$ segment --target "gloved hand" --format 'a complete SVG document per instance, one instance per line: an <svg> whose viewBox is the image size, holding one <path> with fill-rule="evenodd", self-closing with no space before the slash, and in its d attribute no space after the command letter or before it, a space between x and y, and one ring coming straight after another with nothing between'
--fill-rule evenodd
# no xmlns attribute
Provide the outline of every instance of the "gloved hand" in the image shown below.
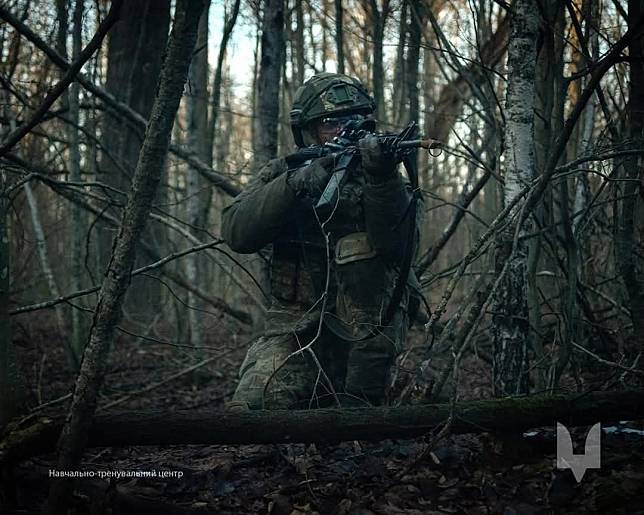
<svg viewBox="0 0 644 515"><path fill-rule="evenodd" d="M325 156L314 160L309 165L292 170L288 172L287 183L298 195L307 195L313 197L319 196L324 190L332 172L334 160L334 156Z"/></svg>
<svg viewBox="0 0 644 515"><path fill-rule="evenodd" d="M395 177L397 172L393 156L386 153L375 135L370 135L359 140L358 145L360 152L363 167L367 175L368 182L377 183L385 182Z"/></svg>

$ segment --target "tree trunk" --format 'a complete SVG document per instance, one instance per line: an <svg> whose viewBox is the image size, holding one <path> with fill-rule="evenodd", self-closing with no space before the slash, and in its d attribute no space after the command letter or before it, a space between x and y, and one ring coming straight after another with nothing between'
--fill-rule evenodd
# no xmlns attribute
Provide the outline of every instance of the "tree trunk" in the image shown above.
<svg viewBox="0 0 644 515"><path fill-rule="evenodd" d="M335 39L336 53L337 71L340 75L345 73L344 54L344 42L343 19L343 11L342 0L334 0L335 12Z"/></svg>
<svg viewBox="0 0 644 515"><path fill-rule="evenodd" d="M258 83L257 114L258 120L257 133L254 140L254 164L256 169L267 161L277 156L278 134L279 98L280 79L284 48L284 0L265 0L263 7L261 46L261 59L259 68Z"/></svg>
<svg viewBox="0 0 644 515"><path fill-rule="evenodd" d="M513 5L514 9L508 56L508 89L506 99L506 117L507 121L504 153L505 167L504 201L507 205L534 177L534 89L537 30L539 22L539 12L536 4L530 0L519 0ZM507 266L507 271L496 296L492 330L494 343L493 377L495 395L500 396L522 393L528 390L528 363L527 348L529 333L527 294L527 242L520 237L530 231L529 222L525 222L519 234L519 240L515 242L511 224L501 232L497 245L496 264L497 275ZM518 205L509 215L517 215Z"/></svg>
<svg viewBox="0 0 644 515"><path fill-rule="evenodd" d="M599 57L599 33L597 29L600 14L599 9L599 0L586 0L584 7L586 19L586 29L588 45L587 49L589 59L583 59L581 64L588 65ZM575 215L573 223L573 230L580 242L585 241L579 238L579 231L584 229L579 225L583 218L578 214L585 210L591 199L590 185L587 174L581 173L576 178L573 208ZM595 94L581 116L580 139L578 157L585 155L591 151L594 145L593 135L595 118L598 100ZM583 252L584 244L581 243Z"/></svg>
<svg viewBox="0 0 644 515"><path fill-rule="evenodd" d="M8 227L10 203L7 193L6 171L0 169L0 433L4 429L7 423L24 409L24 395L13 344L9 311L11 283L10 248L10 232Z"/></svg>
<svg viewBox="0 0 644 515"><path fill-rule="evenodd" d="M644 178L644 158L640 155L631 157L625 161L626 176L629 180L624 187L624 197L618 239L619 271L624 281L630 302L634 338L636 339L638 351L644 350L644 260L641 255L644 242L644 206L642 200L642 182ZM644 31L640 30L639 35L632 40L629 46L630 64L630 97L628 106L629 126L629 136L631 148L642 148L644 144ZM644 2L640 0L629 0L628 9L629 28L633 28L644 13Z"/></svg>
<svg viewBox="0 0 644 515"><path fill-rule="evenodd" d="M568 427L621 420L639 420L644 418L644 390L611 391L600 391L570 395L547 395L458 402L454 404L422 404L414 406L342 409L290 410L269 411L263 410L239 412L219 411L186 411L169 413L165 411L143 411L103 414L95 417L89 430L88 446L175 445L210 445L330 442L411 438L425 436L452 417L450 430L454 434L491 432L520 433L531 428L555 425L558 421ZM10 433L0 444L0 463L14 463L24 458L51 451L62 423L45 419L29 427Z"/></svg>
<svg viewBox="0 0 644 515"><path fill-rule="evenodd" d="M393 106L392 123L395 127L401 126L405 118L406 108L404 85L403 77L406 77L405 65L405 50L407 38L407 23L408 1L403 0L401 7L398 34L398 40L395 65L394 68L394 84L392 102Z"/></svg>
<svg viewBox="0 0 644 515"><path fill-rule="evenodd" d="M155 90L161 67L163 53L166 46L170 15L170 0L131 0L124 3L119 21L111 32L108 44L106 90L117 99L124 103L146 119L150 116ZM108 112L104 119L101 143L124 168L127 174L105 154L101 155L100 168L105 183L122 191L128 191L142 143L142 134L123 119L117 118ZM144 314L154 312L161 299L161 291L158 284L142 277L136 281L128 296L127 306L135 313ZM114 233L107 228L101 227L99 231L99 253L102 270L107 267L111 253ZM165 235L151 227L147 229L152 240L165 241Z"/></svg>
<svg viewBox="0 0 644 515"><path fill-rule="evenodd" d="M303 5L303 0L295 0L296 28L292 47L291 47L295 54L295 72L294 77L297 88L303 84L305 75L305 52L304 35L305 31Z"/></svg>
<svg viewBox="0 0 644 515"><path fill-rule="evenodd" d="M256 149L259 129L258 110L259 68L261 45L261 23L258 19L255 29L255 43L254 52L251 94L250 102L252 110L251 129L251 136L252 148Z"/></svg>
<svg viewBox="0 0 644 515"><path fill-rule="evenodd" d="M387 120L384 102L384 75L383 52L384 33L386 24L390 9L389 0L383 0L381 9L378 8L377 0L370 0L369 2L372 27L373 49L373 63L372 74L373 96L376 106L376 120L382 125L386 125Z"/></svg>
<svg viewBox="0 0 644 515"><path fill-rule="evenodd" d="M71 124L67 125L67 130L69 142L70 182L81 182L81 170L80 165L81 161L79 132L76 126L80 125L79 106L79 84L75 80L69 87L67 100ZM72 290L77 291L83 287L82 278L83 273L82 260L82 252L84 244L84 226L80 206L71 205L71 221L69 233L71 245L70 281ZM74 363L76 367L80 361L85 343L85 335L84 319L81 311L72 307L71 312L72 327L71 332L71 347L74 357ZM84 5L84 0L76 0L74 11L72 61L76 60L80 53L82 45L82 24Z"/></svg>
<svg viewBox="0 0 644 515"><path fill-rule="evenodd" d="M189 81L190 85L187 104L188 145L197 156L206 163L212 162L212 149L208 145L208 109L209 99L207 86L208 82L208 24L209 0L200 18L195 54L190 67ZM189 200L186 204L186 216L191 232L194 236L200 236L201 228L206 227L211 191L210 186L196 170L188 169L186 181L186 195ZM193 346L203 345L201 303L198 297L189 292L188 297L189 343ZM186 277L190 283L197 284L206 277L201 253L189 255L186 261Z"/></svg>
<svg viewBox="0 0 644 515"><path fill-rule="evenodd" d="M42 270L46 283L52 297L56 298L60 297L60 292L50 264L45 235L41 222L37 203L29 183L25 183L24 188L25 193L30 212L35 241ZM77 369L77 364L73 349L70 344L70 342L67 338L64 315L61 304L55 307L55 312L59 335L65 340L64 349L69 368L73 370Z"/></svg>
<svg viewBox="0 0 644 515"><path fill-rule="evenodd" d="M223 69L228 43L237 20L241 0L235 0L230 16L225 19L223 32L219 48L217 63L213 80L211 95L211 113L209 118L208 137L209 137L208 146L210 150L209 158L207 164L212 165L216 146L216 139L215 135L217 128L217 122L219 115L219 109L222 85Z"/></svg>
<svg viewBox="0 0 644 515"><path fill-rule="evenodd" d="M69 142L69 181L79 183L81 179L80 166L80 140L77 128L80 124L79 107L79 98L80 88L78 82L74 81L70 85L68 90L61 97L62 111L68 111L68 116L70 123L66 125L67 138ZM72 203L70 207L69 241L70 245L70 267L69 280L71 289L75 292L83 288L82 277L83 221L80 207ZM85 334L82 313L78 310L72 307L71 312L71 339L70 343L71 353L68 357L69 364L77 371L83 351ZM56 0L56 9L58 24L56 39L56 47L60 55L67 59L67 39L68 17L66 0ZM72 42L72 61L77 60L82 48L83 10L85 5L84 0L78 0L74 6Z"/></svg>
<svg viewBox="0 0 644 515"><path fill-rule="evenodd" d="M204 4L193 0L179 0L176 7L174 24L149 123L133 179L133 186L130 192L111 260L100 292L90 336L76 384L69 417L60 435L58 465L59 469L72 469L78 464L87 440L87 434L95 410L98 392L102 384L107 366L109 351L121 314L122 302L130 281L130 272L134 264L137 243L143 231L161 176L168 149L172 128L184 87L197 34L198 23ZM59 513L65 504L72 485L64 480L52 482L48 504L48 513Z"/></svg>
<svg viewBox="0 0 644 515"><path fill-rule="evenodd" d="M535 152L535 165L537 174L542 174L555 138L562 131L564 111L563 57L563 31L565 27L564 4L556 0L549 0L543 4L543 23L541 27L541 44L537 57L535 87ZM549 378L546 375L550 366L545 357L541 337L541 301L538 291L537 271L540 263L542 243L542 235L537 235L528 242L528 294L531 324L534 329L530 335L530 341L535 351L537 386L541 390L548 383L550 387L555 387L560 372ZM540 204L535 209L536 217L542 227L550 225L554 214L551 188L549 188ZM564 220L568 215L567 184L559 188L561 211ZM558 361L560 365L556 370L563 370L569 356L565 338L569 331L564 331L561 348L563 360ZM569 252L573 250L574 237L570 234L571 238L566 237L566 247ZM573 290L568 289L568 293L576 291L576 284ZM565 190L566 199L562 199ZM565 315L567 322L571 319Z"/></svg>
<svg viewBox="0 0 644 515"><path fill-rule="evenodd" d="M410 12L409 39L407 47L407 61L405 67L405 83L406 97L409 103L409 108L407 112L407 116L403 119L403 125L412 121L419 122L419 73L420 51L421 38L425 23L424 7L422 2L411 2L409 5Z"/></svg>

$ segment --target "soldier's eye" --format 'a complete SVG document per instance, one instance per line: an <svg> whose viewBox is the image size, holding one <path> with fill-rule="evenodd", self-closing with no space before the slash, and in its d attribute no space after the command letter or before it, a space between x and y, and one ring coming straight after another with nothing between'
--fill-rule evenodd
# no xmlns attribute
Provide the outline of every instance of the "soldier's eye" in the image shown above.
<svg viewBox="0 0 644 515"><path fill-rule="evenodd" d="M323 118L320 122L320 128L323 130L336 130L342 127L351 121L356 120L361 120L365 119L365 116L361 114L352 114L348 115L333 117L329 117Z"/></svg>

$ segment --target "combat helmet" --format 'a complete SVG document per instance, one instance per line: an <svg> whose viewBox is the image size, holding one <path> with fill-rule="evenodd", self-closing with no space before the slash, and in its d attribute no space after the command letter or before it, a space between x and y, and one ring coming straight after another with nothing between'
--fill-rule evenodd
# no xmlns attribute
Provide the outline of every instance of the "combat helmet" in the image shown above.
<svg viewBox="0 0 644 515"><path fill-rule="evenodd" d="M299 147L304 146L302 130L313 121L324 117L355 113L370 114L375 111L375 103L365 87L359 80L345 75L328 72L323 72L310 78L296 91L290 115L291 128L295 142Z"/></svg>

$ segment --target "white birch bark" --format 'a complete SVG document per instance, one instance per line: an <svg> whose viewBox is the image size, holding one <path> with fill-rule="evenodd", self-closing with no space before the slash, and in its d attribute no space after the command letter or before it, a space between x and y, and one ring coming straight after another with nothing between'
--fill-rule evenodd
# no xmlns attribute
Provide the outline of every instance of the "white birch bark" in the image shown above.
<svg viewBox="0 0 644 515"><path fill-rule="evenodd" d="M512 30L508 50L508 88L506 98L506 136L504 149L505 167L504 203L509 203L533 179L535 168L534 139L534 85L536 62L536 44L539 13L536 3L531 0L518 0L513 6ZM527 282L528 244L520 239L514 243L514 234L510 224L499 236L496 259L498 274L507 263L507 272L496 296L493 323L494 357L494 390L497 395L509 395L524 391L527 387L527 345L529 333ZM530 231L530 224L526 222L520 232L520 236ZM520 210L521 203L513 211Z"/></svg>
<svg viewBox="0 0 644 515"><path fill-rule="evenodd" d="M74 182L81 182L80 164L81 160L79 134L77 127L79 123L79 82L73 82L68 91L69 116L72 123L67 126L69 143L70 172L69 181ZM71 288L73 292L82 289L82 259L83 237L83 223L80 206L72 203L71 208L70 239L71 245L71 261L70 266ZM82 326L82 315L79 310L72 308L71 316L72 322L71 346L76 364L80 359L84 345L84 332ZM76 0L74 15L73 46L73 56L72 60L76 60L81 50L82 42L82 17L84 6L84 0Z"/></svg>

